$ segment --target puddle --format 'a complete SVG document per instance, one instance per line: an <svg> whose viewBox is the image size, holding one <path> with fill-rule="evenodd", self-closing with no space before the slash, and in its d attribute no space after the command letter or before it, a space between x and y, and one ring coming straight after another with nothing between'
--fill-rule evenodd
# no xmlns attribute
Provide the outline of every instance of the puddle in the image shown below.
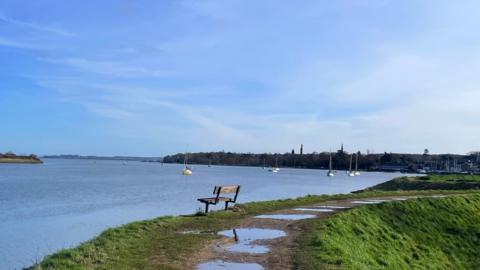
<svg viewBox="0 0 480 270"><path fill-rule="evenodd" d="M281 237L286 236L286 232L279 230L268 229L250 228L243 228L239 229L229 230L219 232L219 234L227 237L233 237L235 240L237 242L226 249L230 252L238 252L253 253L257 254L261 253L265 253L269 251L269 248L262 245L251 244L253 242L259 240L264 240L273 239Z"/></svg>
<svg viewBox="0 0 480 270"><path fill-rule="evenodd" d="M322 212L334 212L334 210L333 209L319 208L295 208L292 210L299 211L305 211Z"/></svg>
<svg viewBox="0 0 480 270"><path fill-rule="evenodd" d="M271 215L262 215L256 216L256 218L273 219L294 220L298 220L311 218L315 218L316 216L317 215L307 214L273 214Z"/></svg>
<svg viewBox="0 0 480 270"><path fill-rule="evenodd" d="M368 201L380 203L384 202L388 202L392 200L382 199L373 199Z"/></svg>
<svg viewBox="0 0 480 270"><path fill-rule="evenodd" d="M378 201L375 201L371 200L373 201L351 201L351 203L356 204L377 204L382 202Z"/></svg>
<svg viewBox="0 0 480 270"><path fill-rule="evenodd" d="M444 198L448 196L446 195L433 195L429 197L436 198Z"/></svg>
<svg viewBox="0 0 480 270"><path fill-rule="evenodd" d="M352 207L344 206L331 206L327 205L325 206L317 206L320 208L335 209L348 209Z"/></svg>
<svg viewBox="0 0 480 270"><path fill-rule="evenodd" d="M404 201L409 199L407 198L393 198L393 200L398 201Z"/></svg>
<svg viewBox="0 0 480 270"><path fill-rule="evenodd" d="M202 263L197 266L197 270L263 270L263 268L261 265L254 263L242 263L219 261L221 260L217 261L214 261Z"/></svg>

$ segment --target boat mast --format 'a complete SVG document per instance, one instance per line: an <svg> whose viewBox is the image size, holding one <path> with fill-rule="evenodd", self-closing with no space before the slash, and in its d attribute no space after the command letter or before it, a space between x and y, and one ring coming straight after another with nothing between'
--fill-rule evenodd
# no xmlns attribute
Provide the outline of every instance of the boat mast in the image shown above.
<svg viewBox="0 0 480 270"><path fill-rule="evenodd" d="M330 151L329 165L329 172L332 172L332 154Z"/></svg>
<svg viewBox="0 0 480 270"><path fill-rule="evenodd" d="M355 171L358 172L358 152L356 155L356 160Z"/></svg>
<svg viewBox="0 0 480 270"><path fill-rule="evenodd" d="M353 154L351 154L350 158L349 173L352 172L352 168Z"/></svg>

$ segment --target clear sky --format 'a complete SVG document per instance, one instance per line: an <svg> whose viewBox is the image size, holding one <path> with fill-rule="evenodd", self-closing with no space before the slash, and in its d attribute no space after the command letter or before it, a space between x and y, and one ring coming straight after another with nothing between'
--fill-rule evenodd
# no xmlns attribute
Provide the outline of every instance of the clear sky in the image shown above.
<svg viewBox="0 0 480 270"><path fill-rule="evenodd" d="M480 1L422 0L313 0L309 1L247 0L173 0L131 1L119 0L84 1L42 0L34 1L0 0L0 153L10 150L21 153L53 154L68 153L104 155L130 155L153 156L176 152L193 151L287 152L303 143L307 152L335 149L343 142L347 150L364 150L421 153L426 147L433 153L447 152L463 153L480 148Z"/></svg>

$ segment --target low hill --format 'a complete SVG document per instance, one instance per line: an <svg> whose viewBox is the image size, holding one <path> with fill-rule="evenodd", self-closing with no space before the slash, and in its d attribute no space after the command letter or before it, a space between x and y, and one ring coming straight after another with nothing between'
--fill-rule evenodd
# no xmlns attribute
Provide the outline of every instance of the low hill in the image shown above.
<svg viewBox="0 0 480 270"><path fill-rule="evenodd" d="M418 177L403 177L397 178L366 189L361 192L368 191L388 191L411 190L455 190L480 189L480 175L473 175L451 174L449 175L430 175Z"/></svg>
<svg viewBox="0 0 480 270"><path fill-rule="evenodd" d="M480 194L441 198L426 198L402 202L393 202L357 208L336 215L329 219L323 220L313 220L309 223L307 233L300 242L301 250L296 254L299 259L299 269L441 269L480 269L480 258L477 254L480 250Z"/></svg>

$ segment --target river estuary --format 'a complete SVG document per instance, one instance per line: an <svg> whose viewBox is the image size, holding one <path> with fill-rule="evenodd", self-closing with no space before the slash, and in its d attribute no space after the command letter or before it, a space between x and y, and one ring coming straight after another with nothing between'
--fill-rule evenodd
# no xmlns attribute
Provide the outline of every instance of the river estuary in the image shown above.
<svg viewBox="0 0 480 270"><path fill-rule="evenodd" d="M245 202L296 197L311 194L326 194L347 193L380 183L401 175L396 173L365 172L355 177L348 177L343 171L329 178L324 170L283 169L275 174L257 167L193 166L193 176L181 176L181 165L163 165L156 163L80 160L46 159L44 164L34 165L0 164L0 269L17 269L31 265L45 256L60 249L74 246L93 237L105 229L137 220L147 219L165 215L173 215L193 213L204 206L195 200L199 197L210 196L214 186L221 184L238 184L242 186L239 197L239 202Z"/></svg>

